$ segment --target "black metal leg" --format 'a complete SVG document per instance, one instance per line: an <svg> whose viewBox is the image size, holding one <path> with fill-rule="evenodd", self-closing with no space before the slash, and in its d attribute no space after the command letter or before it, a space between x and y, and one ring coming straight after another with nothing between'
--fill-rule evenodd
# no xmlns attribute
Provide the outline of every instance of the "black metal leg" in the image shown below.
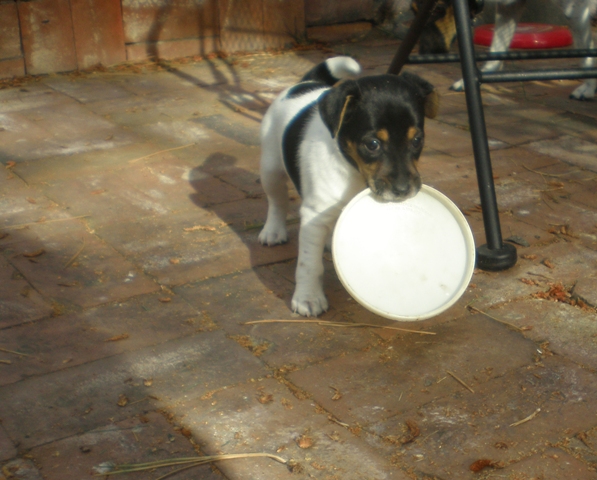
<svg viewBox="0 0 597 480"><path fill-rule="evenodd" d="M392 74L399 74L403 66L408 60L408 58L419 38L423 29L430 17L434 7L438 0L426 0L420 7L404 39L401 43L398 50L393 59L388 69L387 73Z"/></svg>
<svg viewBox="0 0 597 480"><path fill-rule="evenodd" d="M470 16L467 0L454 0L454 8L461 63L475 162L481 204L487 244L480 246L477 250L477 266L482 269L495 271L504 270L513 266L517 260L516 248L511 244L503 243L494 184L483 109L480 90L480 74L475 62Z"/></svg>

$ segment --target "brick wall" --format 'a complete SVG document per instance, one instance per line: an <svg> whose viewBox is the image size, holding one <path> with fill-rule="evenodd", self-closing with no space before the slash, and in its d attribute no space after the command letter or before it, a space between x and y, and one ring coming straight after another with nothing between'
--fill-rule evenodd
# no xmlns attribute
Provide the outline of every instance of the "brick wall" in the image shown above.
<svg viewBox="0 0 597 480"><path fill-rule="evenodd" d="M304 0L0 0L0 78L84 69L100 64L107 66L127 61L136 61L154 57L167 59L216 52L251 51L284 47L303 37L305 30Z"/></svg>

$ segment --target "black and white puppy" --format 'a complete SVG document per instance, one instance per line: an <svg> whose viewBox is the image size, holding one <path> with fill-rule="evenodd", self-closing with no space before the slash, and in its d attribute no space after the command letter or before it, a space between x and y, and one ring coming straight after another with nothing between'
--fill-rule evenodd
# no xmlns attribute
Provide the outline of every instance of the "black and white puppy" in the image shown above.
<svg viewBox="0 0 597 480"><path fill-rule="evenodd" d="M268 246L287 242L286 218L288 206L287 180L289 176L301 196L298 264L296 272L296 286L291 305L293 311L305 316L316 316L327 310L328 302L323 291L323 250L331 235L341 210L355 195L368 186L382 201L401 201L416 195L422 184L416 165L424 143L424 116L433 117L437 114L438 98L432 84L413 74L369 76L357 79L349 79L359 75L361 68L356 61L348 57L334 57L311 69L298 84L284 91L269 107L261 125L261 179L268 201L267 219L258 241Z"/></svg>

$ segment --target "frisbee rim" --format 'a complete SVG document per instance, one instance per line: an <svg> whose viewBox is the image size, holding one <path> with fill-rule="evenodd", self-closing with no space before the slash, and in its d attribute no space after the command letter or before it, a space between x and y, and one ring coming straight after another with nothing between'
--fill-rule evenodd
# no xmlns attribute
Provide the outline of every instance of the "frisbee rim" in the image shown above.
<svg viewBox="0 0 597 480"><path fill-rule="evenodd" d="M345 277L346 272L338 259L338 242L340 242L337 232L341 230L341 226L347 217L345 213L364 197L373 195L370 189L366 189L354 197L343 210L335 226L332 241L332 258L337 275L347 292L361 305L368 310L380 316L391 320L408 322L424 320L438 315L454 305L464 293L469 285L475 268L476 252L473 234L466 219L460 210L446 195L427 185L423 185L418 195L427 195L438 201L452 216L456 221L461 231L465 246L466 254L466 264L463 269L463 273L461 283L452 293L449 299L441 305L429 311L416 315L407 315L386 311L362 299Z"/></svg>

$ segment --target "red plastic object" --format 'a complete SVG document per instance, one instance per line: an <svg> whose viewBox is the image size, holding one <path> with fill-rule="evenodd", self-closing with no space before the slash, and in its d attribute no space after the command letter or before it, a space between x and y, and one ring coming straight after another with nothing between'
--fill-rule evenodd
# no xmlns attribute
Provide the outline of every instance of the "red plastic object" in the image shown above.
<svg viewBox="0 0 597 480"><path fill-rule="evenodd" d="M522 23L517 25L516 31L511 44L510 48L519 49L545 49L565 47L569 46L573 44L573 38L571 32L567 27L563 26L533 23ZM494 32L494 24L489 24L476 27L474 35L474 43L478 45L490 46Z"/></svg>

